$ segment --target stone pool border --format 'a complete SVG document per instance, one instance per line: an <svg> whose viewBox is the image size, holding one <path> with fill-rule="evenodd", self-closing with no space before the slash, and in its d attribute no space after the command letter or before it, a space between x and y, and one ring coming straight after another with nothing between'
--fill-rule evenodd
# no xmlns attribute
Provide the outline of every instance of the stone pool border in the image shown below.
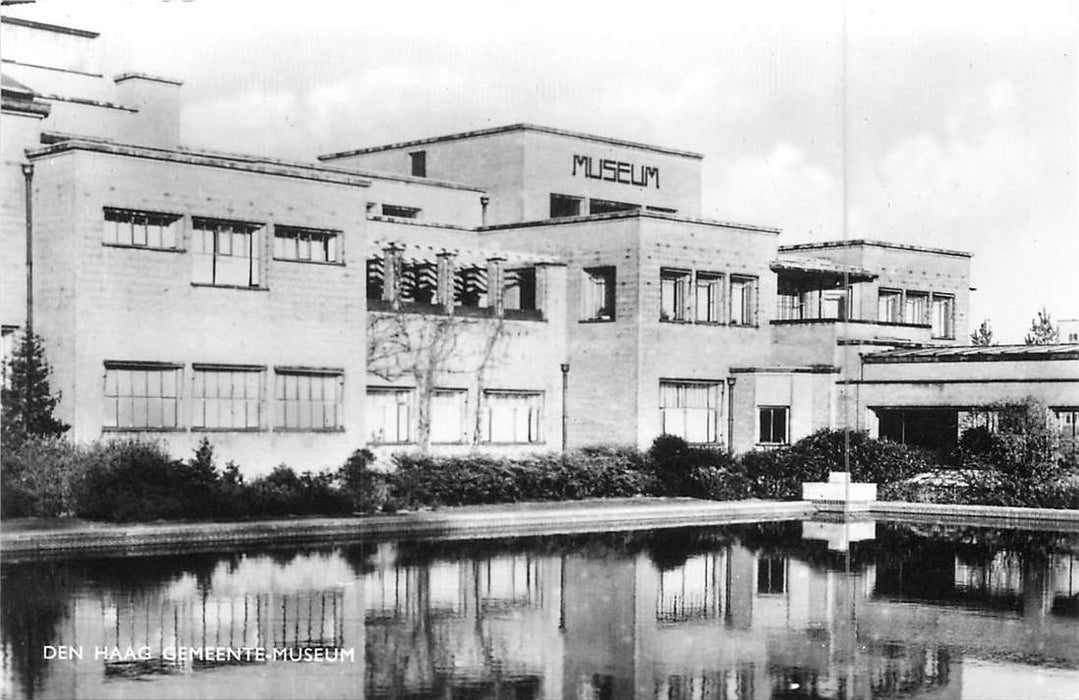
<svg viewBox="0 0 1079 700"><path fill-rule="evenodd" d="M329 518L300 518L224 523L176 523L120 525L89 523L70 528L0 531L0 560L7 562L89 555L137 555L215 550L232 545L329 544L374 539L450 539L572 534L812 518L819 510L809 501L763 501L757 500L718 502L686 499L626 499L463 507L401 514ZM897 502L873 502L866 511L852 514L852 519L878 518L890 521L1015 527L1023 529L1049 529L1062 532L1079 532L1079 510L1034 509L984 506Z"/></svg>
<svg viewBox="0 0 1079 700"><path fill-rule="evenodd" d="M220 523L179 523L119 525L92 523L67 529L47 529L0 532L0 560L7 562L84 555L136 555L219 549L231 545L326 544L374 539L479 538L587 533L796 519L811 516L815 510L809 502L745 501L716 502L685 498L668 499L630 499L517 504L464 507L386 515L327 518L302 518Z"/></svg>

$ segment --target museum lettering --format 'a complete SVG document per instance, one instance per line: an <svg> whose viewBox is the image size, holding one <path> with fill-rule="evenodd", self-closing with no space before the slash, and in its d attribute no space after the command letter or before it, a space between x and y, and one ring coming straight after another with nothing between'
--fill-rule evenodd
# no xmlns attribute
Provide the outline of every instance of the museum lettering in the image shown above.
<svg viewBox="0 0 1079 700"><path fill-rule="evenodd" d="M656 190L660 188L658 167L646 166L608 159L595 159L591 156L573 155L572 175L577 176L579 171L586 177L593 179L598 179L643 187L655 186Z"/></svg>

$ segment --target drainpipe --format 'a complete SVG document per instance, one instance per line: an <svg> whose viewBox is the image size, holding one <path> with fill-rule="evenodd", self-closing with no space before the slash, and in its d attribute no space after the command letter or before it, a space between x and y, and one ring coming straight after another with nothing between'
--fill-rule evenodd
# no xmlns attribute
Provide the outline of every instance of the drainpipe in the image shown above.
<svg viewBox="0 0 1079 700"><path fill-rule="evenodd" d="M33 248L32 243L33 221L32 196L32 184L34 168L34 163L23 163L21 167L25 180L25 233L26 277L26 331L28 336L33 334Z"/></svg>
<svg viewBox="0 0 1079 700"><path fill-rule="evenodd" d="M562 363L560 367L562 374L562 451L564 454L567 450L567 433L568 423L567 404L568 376L570 368L570 363Z"/></svg>
<svg viewBox="0 0 1079 700"><path fill-rule="evenodd" d="M733 446L734 410L734 397L733 392L737 377L729 376L726 380L728 391L728 429L727 440L728 454L733 457L734 453Z"/></svg>

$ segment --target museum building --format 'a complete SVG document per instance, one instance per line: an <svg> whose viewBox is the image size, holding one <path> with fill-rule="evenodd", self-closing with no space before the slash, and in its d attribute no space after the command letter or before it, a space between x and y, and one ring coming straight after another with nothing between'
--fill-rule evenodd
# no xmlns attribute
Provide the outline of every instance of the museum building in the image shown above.
<svg viewBox="0 0 1079 700"><path fill-rule="evenodd" d="M3 20L3 189L0 309L6 357L21 330L30 327L45 340L60 414L78 441L137 435L165 440L176 454L187 454L206 436L221 456L257 474L283 462L301 468L335 466L354 450L519 453L611 444L645 447L663 433L739 451L790 443L820 428L848 426L911 442L941 445L954 440L963 413L992 401L1038 395L1074 427L1079 400L1079 346L969 348L970 254L866 239L786 245L778 228L702 218L702 154L524 123L323 155L308 163L184 148L179 130L180 81L136 72L104 77L94 59L97 33L6 16Z"/></svg>

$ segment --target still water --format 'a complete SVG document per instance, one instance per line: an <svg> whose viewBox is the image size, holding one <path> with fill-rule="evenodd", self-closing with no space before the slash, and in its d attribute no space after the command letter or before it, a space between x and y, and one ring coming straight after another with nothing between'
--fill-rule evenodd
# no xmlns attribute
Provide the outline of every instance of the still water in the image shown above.
<svg viewBox="0 0 1079 700"><path fill-rule="evenodd" d="M568 698L732 699L737 698L1079 698L1079 538L1075 534L883 523L784 522L600 535L455 541L384 541L316 547L122 558L85 558L2 565L0 668L6 698Z"/></svg>

